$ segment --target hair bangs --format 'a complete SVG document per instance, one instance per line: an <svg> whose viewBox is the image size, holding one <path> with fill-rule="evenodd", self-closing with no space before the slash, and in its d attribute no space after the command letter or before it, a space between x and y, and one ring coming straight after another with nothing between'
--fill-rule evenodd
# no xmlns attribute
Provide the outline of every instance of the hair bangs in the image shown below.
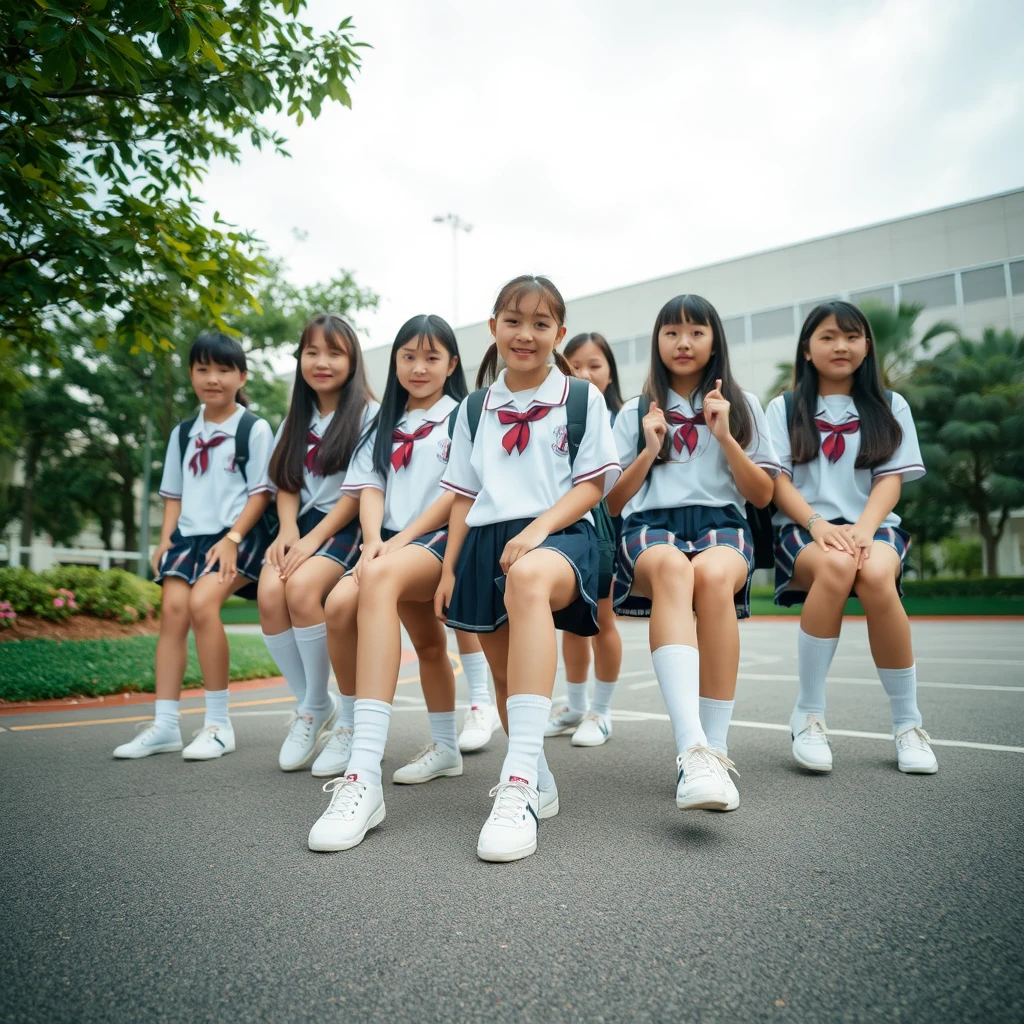
<svg viewBox="0 0 1024 1024"><path fill-rule="evenodd" d="M320 314L310 319L304 327L300 339L297 353L297 357L313 339L315 332L319 331L325 343L332 351L342 353L352 359L354 330L339 314Z"/></svg>
<svg viewBox="0 0 1024 1024"><path fill-rule="evenodd" d="M233 368L247 373L247 363L245 353L238 340L222 332L210 331L200 334L191 347L189 354L189 368L198 363L205 365L212 363Z"/></svg>
<svg viewBox="0 0 1024 1024"><path fill-rule="evenodd" d="M550 280L541 276L523 275L507 283L498 294L493 310L495 316L503 310L522 312L523 303L530 298L536 298L538 308L541 302L546 302L550 316L561 326L565 320L565 303L559 291Z"/></svg>

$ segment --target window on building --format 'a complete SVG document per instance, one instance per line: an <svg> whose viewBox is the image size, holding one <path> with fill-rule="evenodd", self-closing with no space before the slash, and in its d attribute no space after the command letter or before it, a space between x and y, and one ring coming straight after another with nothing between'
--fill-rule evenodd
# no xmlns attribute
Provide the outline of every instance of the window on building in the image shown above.
<svg viewBox="0 0 1024 1024"><path fill-rule="evenodd" d="M752 331L752 339L755 341L773 338L787 337L794 335L793 312L792 306L788 306L753 314L751 319Z"/></svg>
<svg viewBox="0 0 1024 1024"><path fill-rule="evenodd" d="M727 341L734 345L745 342L745 318L742 316L723 319L722 324L726 337Z"/></svg>
<svg viewBox="0 0 1024 1024"><path fill-rule="evenodd" d="M610 347L618 365L630 365L633 361L633 340L630 338L610 342Z"/></svg>
<svg viewBox="0 0 1024 1024"><path fill-rule="evenodd" d="M850 301L856 305L860 305L865 302L869 302L880 303L889 307L893 307L894 303L894 289L892 285L884 287L862 290L850 293Z"/></svg>
<svg viewBox="0 0 1024 1024"><path fill-rule="evenodd" d="M838 297L834 296L829 296L805 302L799 305L799 314L801 325L814 308L825 302L835 301Z"/></svg>
<svg viewBox="0 0 1024 1024"><path fill-rule="evenodd" d="M954 275L944 275L901 284L901 301L908 303L917 303L927 307L951 307L956 305Z"/></svg>
<svg viewBox="0 0 1024 1024"><path fill-rule="evenodd" d="M963 298L965 303L976 302L995 299L1002 299L1006 298L1004 267L1000 265L962 272L962 282Z"/></svg>
<svg viewBox="0 0 1024 1024"><path fill-rule="evenodd" d="M1013 295L1024 295L1024 260L1010 263L1010 269L1011 287Z"/></svg>

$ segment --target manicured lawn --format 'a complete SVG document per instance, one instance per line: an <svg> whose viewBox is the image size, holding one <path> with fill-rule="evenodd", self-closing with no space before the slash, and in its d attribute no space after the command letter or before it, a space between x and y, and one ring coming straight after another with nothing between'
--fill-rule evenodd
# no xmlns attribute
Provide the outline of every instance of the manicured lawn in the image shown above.
<svg viewBox="0 0 1024 1024"><path fill-rule="evenodd" d="M120 639L61 642L37 639L0 644L0 699L11 701L36 700L77 696L97 696L129 691L153 692L154 686L154 658L157 638L153 635ZM231 654L230 679L237 680L279 675L260 636L231 634L229 638ZM193 642L190 637L189 659L185 679L185 687L198 687L203 684Z"/></svg>

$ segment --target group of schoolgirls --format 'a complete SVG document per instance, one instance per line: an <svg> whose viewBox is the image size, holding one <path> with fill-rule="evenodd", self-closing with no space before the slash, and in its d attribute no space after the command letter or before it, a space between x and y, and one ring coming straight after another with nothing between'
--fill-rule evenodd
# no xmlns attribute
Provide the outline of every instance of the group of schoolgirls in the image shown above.
<svg viewBox="0 0 1024 1024"><path fill-rule="evenodd" d="M798 641L799 695L790 721L793 757L810 772L832 770L823 694L847 599L853 592L864 604L873 659L891 704L898 768L907 773L934 773L938 768L917 708L915 664L899 585L909 543L894 512L902 482L924 474L910 409L901 396L883 390L869 323L856 307L841 301L820 304L806 317L797 346L793 390L773 400L766 411L733 380L722 322L712 305L695 294L675 297L657 314L645 393L623 404L612 350L600 335L578 335L559 353L566 332L564 300L549 279L523 275L501 289L489 324L493 340L469 396L453 331L438 316L415 317L398 331L380 405L367 387L357 336L341 316L315 316L302 333L292 405L277 435L244 408L245 356L237 342L222 335L201 335L188 357L201 414L174 429L163 468L164 524L153 567L165 595L157 652L155 720L114 754L128 759L171 750L195 760L219 757L236 747L227 707L228 649L218 612L226 597L257 585L262 635L299 705L279 754L279 767L329 778L330 804L308 833L311 850L353 848L385 815L381 768L401 663L401 626L415 647L431 742L392 778L407 785L462 774L462 753L485 746L500 719L509 745L476 848L481 860L512 861L536 852L539 820L559 813L558 790L544 755L544 738L571 733L576 746L601 746L611 734L610 704L622 656L614 613L648 616L653 666L676 738L676 807L728 811L740 805L727 743L739 662L738 618L747 617L757 523L772 515L777 604L803 604ZM207 692L205 724L183 748L178 706L191 623ZM460 735L455 728L455 682L444 626L454 629L472 700ZM552 707L558 631L562 630L568 701ZM592 703L586 692L592 646L596 677ZM275 495L278 524L275 538L267 511ZM327 691L332 665L341 696Z"/></svg>

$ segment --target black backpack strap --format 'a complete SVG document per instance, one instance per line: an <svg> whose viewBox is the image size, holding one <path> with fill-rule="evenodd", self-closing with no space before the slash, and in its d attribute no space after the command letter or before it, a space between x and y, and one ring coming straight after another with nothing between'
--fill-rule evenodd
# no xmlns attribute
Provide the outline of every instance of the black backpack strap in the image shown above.
<svg viewBox="0 0 1024 1024"><path fill-rule="evenodd" d="M452 410L448 417L447 424L447 429L449 440L453 439L458 416L458 406Z"/></svg>
<svg viewBox="0 0 1024 1024"><path fill-rule="evenodd" d="M650 409L650 396L644 393L639 396L637 410L637 415L638 435L636 456L638 457L643 453L646 443L643 426L643 421Z"/></svg>
<svg viewBox="0 0 1024 1024"><path fill-rule="evenodd" d="M474 390L465 400L467 419L471 440L475 442L483 407L488 388Z"/></svg>
<svg viewBox="0 0 1024 1024"><path fill-rule="evenodd" d="M179 423L179 430L178 437L181 459L184 465L191 430L198 417L194 416Z"/></svg>
<svg viewBox="0 0 1024 1024"><path fill-rule="evenodd" d="M579 378L569 378L569 386L566 406L569 466L572 467L586 431L589 397L589 382Z"/></svg>
<svg viewBox="0 0 1024 1024"><path fill-rule="evenodd" d="M252 428L258 420L257 416L246 408L238 423L235 436L235 464L245 481L247 480L246 469L249 456L249 438Z"/></svg>
<svg viewBox="0 0 1024 1024"><path fill-rule="evenodd" d="M792 390L787 390L782 393L784 401L787 428L791 433L794 417L794 398Z"/></svg>

